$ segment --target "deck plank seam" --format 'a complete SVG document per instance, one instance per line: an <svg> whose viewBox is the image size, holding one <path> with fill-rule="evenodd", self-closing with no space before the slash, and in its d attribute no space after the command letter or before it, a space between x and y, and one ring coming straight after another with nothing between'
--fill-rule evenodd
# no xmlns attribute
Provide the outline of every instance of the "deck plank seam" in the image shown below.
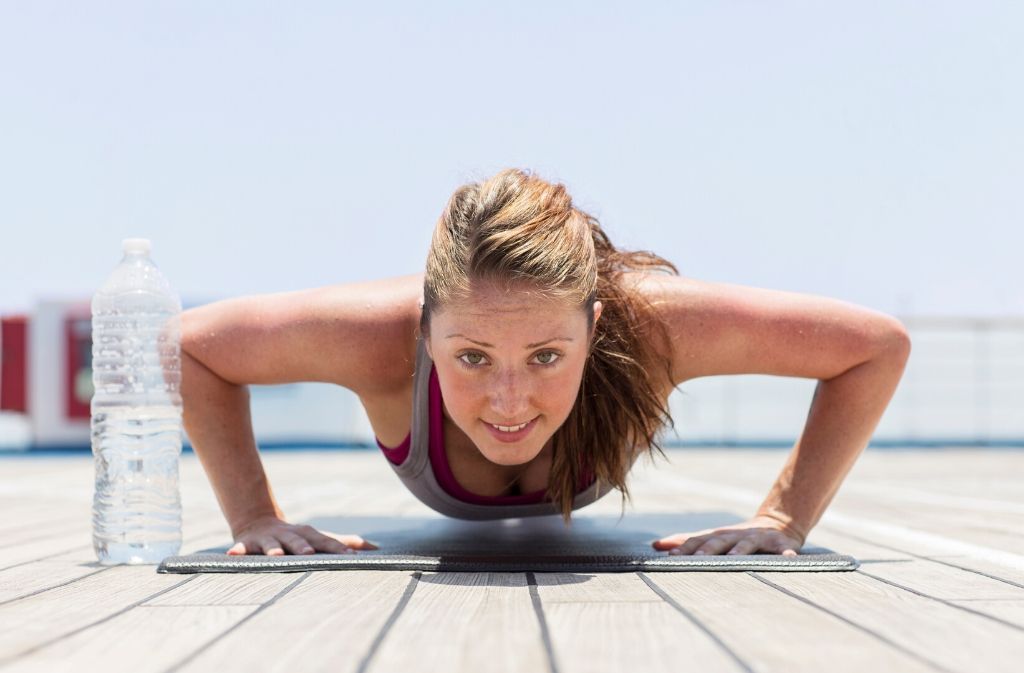
<svg viewBox="0 0 1024 673"><path fill-rule="evenodd" d="M195 575L173 585L160 590L123 608L92 622L77 627L48 640L37 644L16 654L0 658L0 668L18 659L36 652L81 632L109 621L114 618L131 610L143 603L175 589L190 581L196 579L199 575Z"/></svg>
<svg viewBox="0 0 1024 673"><path fill-rule="evenodd" d="M868 544L899 552L915 558L921 560L944 565L968 572L974 573L988 578L1011 585L1015 587L1024 589L1024 584L983 571L960 565L932 557L919 554L873 540L861 537L843 530L829 529L831 534L849 537L852 539Z"/></svg>
<svg viewBox="0 0 1024 673"><path fill-rule="evenodd" d="M682 615L704 633L732 660L746 673L755 673L755 669L737 653L709 627L682 605L644 572L639 572L635 574L660 598L672 608Z"/></svg>
<svg viewBox="0 0 1024 673"><path fill-rule="evenodd" d="M0 573L16 567L47 560L62 555L78 551L84 551L92 548L91 543L86 543L50 553L36 558L23 561L8 566L0 567ZM183 540L183 548L187 541L190 545L194 540L210 536L219 531L221 527L215 528L205 529L209 532L194 534L190 534L187 540Z"/></svg>
<svg viewBox="0 0 1024 673"><path fill-rule="evenodd" d="M2 606L50 591L57 588L63 587L112 569L114 566L102 568L78 577L53 585L37 589L28 593L0 601L0 606Z"/></svg>
<svg viewBox="0 0 1024 673"><path fill-rule="evenodd" d="M83 544L51 553L43 556L16 563L9 566L0 567L0 572L1 572L24 565L41 561L57 556L87 549L91 546L87 544Z"/></svg>
<svg viewBox="0 0 1024 673"><path fill-rule="evenodd" d="M540 628L542 644L547 660L550 673L559 673L559 669L553 643L544 613L542 600L541 600L535 574L529 571L525 573L529 593L534 611Z"/></svg>
<svg viewBox="0 0 1024 673"><path fill-rule="evenodd" d="M936 601L957 609L972 613L1012 628L1016 630L1024 632L1024 626L1004 620L996 616L979 611L939 597L930 595L879 576L867 572L857 571L863 575L896 588L904 590L921 597Z"/></svg>
<svg viewBox="0 0 1024 673"><path fill-rule="evenodd" d="M165 670L165 673L178 670L225 637L258 614L264 611L310 576L313 571L307 571L279 592L237 622L190 653L185 657ZM155 606L142 606L146 608Z"/></svg>
<svg viewBox="0 0 1024 673"><path fill-rule="evenodd" d="M385 638L410 601L423 575L423 571L414 571L398 602L385 622L378 631L366 652L360 660L356 668L357 673L365 673L368 669L373 658L379 650Z"/></svg>
<svg viewBox="0 0 1024 673"><path fill-rule="evenodd" d="M771 581L755 572L747 571L748 575L788 596L819 610L861 631L883 643L921 663L944 673L961 673L931 660L915 651L906 647L871 628L863 625L832 610ZM862 572L859 569L853 572Z"/></svg>
<svg viewBox="0 0 1024 673"><path fill-rule="evenodd" d="M90 542L69 548L52 552L45 555L13 564L8 566L0 567L0 573L21 566L46 560L66 554L78 551L83 551L88 550L91 546ZM202 532L196 533L190 533L187 537L183 539L182 546L183 550L188 545L194 544L196 540L201 540L222 532L223 524L219 524L215 526L202 529ZM294 508L301 511L308 504L304 503Z"/></svg>

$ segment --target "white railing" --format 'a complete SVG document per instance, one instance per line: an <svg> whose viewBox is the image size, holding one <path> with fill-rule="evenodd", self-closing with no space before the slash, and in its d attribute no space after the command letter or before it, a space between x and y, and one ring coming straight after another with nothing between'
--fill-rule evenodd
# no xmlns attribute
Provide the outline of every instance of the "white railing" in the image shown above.
<svg viewBox="0 0 1024 673"><path fill-rule="evenodd" d="M871 445L1001 445L1024 446L1024 318L900 317L912 336L912 354L899 386L875 432ZM812 380L755 375L701 378L683 384L669 401L678 432L665 434L666 444L792 444L803 428L816 382Z"/></svg>

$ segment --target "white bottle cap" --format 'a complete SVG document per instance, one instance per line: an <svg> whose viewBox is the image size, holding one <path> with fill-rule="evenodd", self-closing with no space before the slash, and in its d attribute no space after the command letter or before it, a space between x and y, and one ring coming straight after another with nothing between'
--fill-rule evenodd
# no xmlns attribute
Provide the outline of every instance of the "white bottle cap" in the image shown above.
<svg viewBox="0 0 1024 673"><path fill-rule="evenodd" d="M122 249L125 254L141 254L148 255L151 250L151 243L149 239L143 238L128 238L122 240Z"/></svg>

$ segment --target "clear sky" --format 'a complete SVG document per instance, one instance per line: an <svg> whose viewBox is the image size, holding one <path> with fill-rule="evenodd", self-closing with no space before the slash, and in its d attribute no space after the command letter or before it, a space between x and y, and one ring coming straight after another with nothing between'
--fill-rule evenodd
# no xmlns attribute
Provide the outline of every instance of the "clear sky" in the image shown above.
<svg viewBox="0 0 1024 673"><path fill-rule="evenodd" d="M478 2L0 2L0 313L28 310L38 298L89 298L119 259L122 237L152 238L155 260L187 303L405 274L422 270L432 227L453 188L506 167L525 167L568 186L577 204L598 217L618 245L662 253L690 277L837 297L896 315L1024 315L1024 206L1024 3L975 0L968 2Z"/></svg>

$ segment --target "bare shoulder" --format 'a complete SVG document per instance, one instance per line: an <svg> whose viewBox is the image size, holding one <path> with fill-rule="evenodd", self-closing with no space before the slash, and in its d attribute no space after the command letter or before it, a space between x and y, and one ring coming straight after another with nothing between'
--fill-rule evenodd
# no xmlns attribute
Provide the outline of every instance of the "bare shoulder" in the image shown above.
<svg viewBox="0 0 1024 673"><path fill-rule="evenodd" d="M879 311L841 300L817 295L704 280L668 274L636 272L624 275L652 306L666 328L670 340L665 343L651 335L661 354L670 360L674 385L703 376L737 374L765 374L827 380L884 351L909 352L909 338L903 325L895 318Z"/></svg>
<svg viewBox="0 0 1024 673"><path fill-rule="evenodd" d="M335 383L362 395L384 394L400 388L413 372L419 314L418 300L422 291L422 273L373 281L332 285L295 291L232 298L189 309L182 315L182 347L223 379L238 384L272 384L308 381Z"/></svg>
<svg viewBox="0 0 1024 673"><path fill-rule="evenodd" d="M416 341L420 318L420 300L423 288L423 273L414 274L356 283L325 287L324 305L329 317L343 327L344 332L332 346L336 349L351 348L362 355L361 361L353 364L358 366L359 376L347 386L361 396L387 394L411 386L416 354ZM355 367L349 366L348 371L355 371Z"/></svg>

